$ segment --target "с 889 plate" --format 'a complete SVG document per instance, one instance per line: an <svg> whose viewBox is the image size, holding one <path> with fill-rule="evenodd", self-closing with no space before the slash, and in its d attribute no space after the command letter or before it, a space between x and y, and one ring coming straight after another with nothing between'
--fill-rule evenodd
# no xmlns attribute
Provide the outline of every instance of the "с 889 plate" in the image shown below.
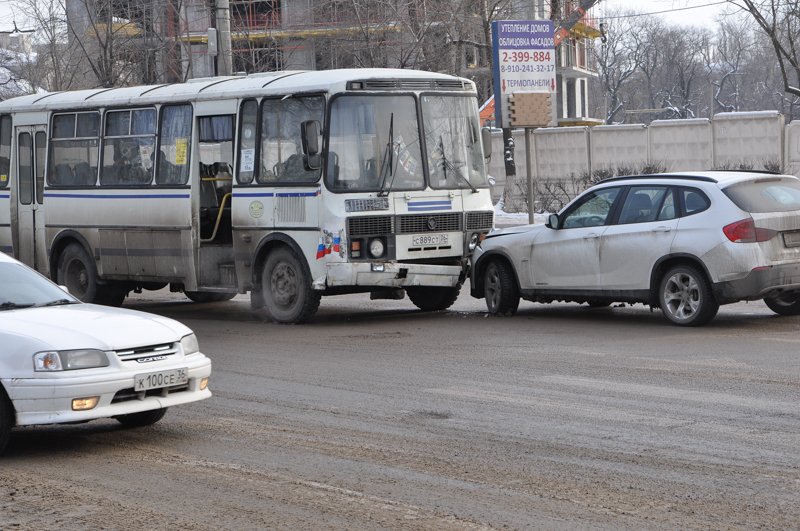
<svg viewBox="0 0 800 531"><path fill-rule="evenodd" d="M448 234L443 233L441 234L413 235L412 238L412 245L417 246L423 246L448 245Z"/></svg>
<svg viewBox="0 0 800 531"><path fill-rule="evenodd" d="M143 374L139 374L134 377L134 389L136 392L159 388L168 387L185 384L188 382L188 368L180 368L178 369L168 370Z"/></svg>

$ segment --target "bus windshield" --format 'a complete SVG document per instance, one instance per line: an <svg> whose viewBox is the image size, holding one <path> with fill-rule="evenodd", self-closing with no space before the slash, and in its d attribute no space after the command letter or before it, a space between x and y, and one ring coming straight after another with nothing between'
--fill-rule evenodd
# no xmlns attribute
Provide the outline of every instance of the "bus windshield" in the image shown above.
<svg viewBox="0 0 800 531"><path fill-rule="evenodd" d="M485 174L483 153L475 98L425 95L421 97L423 121L428 158L428 167L430 174L430 184L432 188L472 188L488 186Z"/></svg>
<svg viewBox="0 0 800 531"><path fill-rule="evenodd" d="M345 95L332 100L326 177L330 190L339 192L405 190L423 189L425 185L421 160L419 133L415 100L411 95L389 96Z"/></svg>

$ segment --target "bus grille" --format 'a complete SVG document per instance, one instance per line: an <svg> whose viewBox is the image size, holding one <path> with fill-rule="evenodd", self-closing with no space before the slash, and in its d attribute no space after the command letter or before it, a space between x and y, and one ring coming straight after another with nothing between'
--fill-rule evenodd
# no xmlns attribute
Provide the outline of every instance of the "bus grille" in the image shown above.
<svg viewBox="0 0 800 531"><path fill-rule="evenodd" d="M351 237L356 236L387 234L393 233L393 216L363 216L361 217L354 217L348 218L348 233Z"/></svg>
<svg viewBox="0 0 800 531"><path fill-rule="evenodd" d="M461 213L448 213L446 214L434 214L404 215L400 216L399 228L398 233L415 233L438 232L447 232L460 231L461 227L462 217Z"/></svg>
<svg viewBox="0 0 800 531"><path fill-rule="evenodd" d="M478 212L467 212L466 217L466 230L492 229L493 223L493 211L480 211Z"/></svg>

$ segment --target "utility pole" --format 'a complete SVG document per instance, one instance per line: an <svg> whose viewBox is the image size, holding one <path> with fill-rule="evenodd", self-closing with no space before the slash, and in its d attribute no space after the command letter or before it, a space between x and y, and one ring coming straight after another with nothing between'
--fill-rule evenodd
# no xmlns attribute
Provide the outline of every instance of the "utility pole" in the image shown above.
<svg viewBox="0 0 800 531"><path fill-rule="evenodd" d="M216 65L216 75L225 76L233 75L231 33L230 24L230 9L229 0L212 0L213 20L217 33L217 41L218 51L215 59Z"/></svg>

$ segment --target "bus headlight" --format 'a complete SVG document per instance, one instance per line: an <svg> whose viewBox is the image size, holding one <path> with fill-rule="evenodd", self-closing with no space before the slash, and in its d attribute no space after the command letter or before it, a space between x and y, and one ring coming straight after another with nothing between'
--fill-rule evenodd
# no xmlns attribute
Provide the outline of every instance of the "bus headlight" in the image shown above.
<svg viewBox="0 0 800 531"><path fill-rule="evenodd" d="M374 258L379 258L383 256L385 251L385 246L383 242L380 238L375 238L369 241L369 249L370 255Z"/></svg>

